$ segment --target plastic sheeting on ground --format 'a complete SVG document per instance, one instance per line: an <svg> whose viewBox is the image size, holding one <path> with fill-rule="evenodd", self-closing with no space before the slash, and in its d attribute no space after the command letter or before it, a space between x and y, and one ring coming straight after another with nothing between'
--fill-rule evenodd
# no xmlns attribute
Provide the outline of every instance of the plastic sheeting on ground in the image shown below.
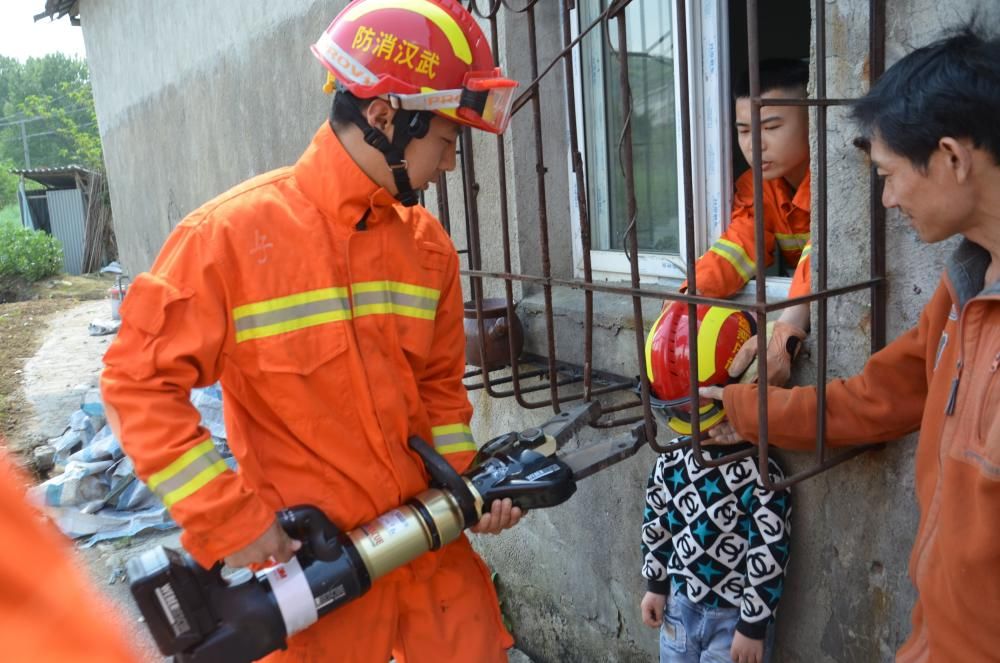
<svg viewBox="0 0 1000 663"><path fill-rule="evenodd" d="M135 535L150 529L168 529L176 527L160 500L136 477L131 460L125 456L118 441L107 424L99 393L95 388L85 395L80 409L71 414L66 432L48 443L54 448L57 475L27 491L31 500L44 507L63 532L72 538L90 537L83 545L87 547L103 540ZM217 384L207 388L193 390L191 400L202 416L202 425L210 431L215 445L232 468L236 467L226 444L221 389Z"/></svg>

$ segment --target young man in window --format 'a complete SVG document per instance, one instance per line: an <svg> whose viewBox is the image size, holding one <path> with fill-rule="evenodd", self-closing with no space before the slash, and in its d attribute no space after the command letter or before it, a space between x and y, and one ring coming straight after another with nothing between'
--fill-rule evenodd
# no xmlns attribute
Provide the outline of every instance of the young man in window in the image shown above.
<svg viewBox="0 0 1000 663"><path fill-rule="evenodd" d="M752 169L744 173L736 181L730 226L695 265L697 294L713 297L729 297L741 289L756 273L756 262L762 254L768 268L777 262L780 273L794 272L790 296L806 295L810 289L810 272L807 257L810 250L810 191L808 109L800 106L764 106L761 110L762 195L765 249L758 252L756 244L753 177ZM787 310L778 321L770 325L768 364L769 384L784 384L789 377L791 360L805 336L809 318L808 305L801 305ZM810 70L806 62L794 59L771 59L760 62L760 91L763 99L805 98ZM752 162L751 111L748 71L734 88L736 125L741 151L748 163ZM752 361L756 341L745 345L736 361L741 371Z"/></svg>
<svg viewBox="0 0 1000 663"><path fill-rule="evenodd" d="M909 571L917 591L912 633L897 654L897 663L933 661L995 662L1000 645L996 616L1000 606L1000 539L996 535L1000 496L1000 208L1000 38L981 36L972 27L907 55L887 71L853 110L878 173L886 179L881 202L888 208L899 208L925 243L936 243L960 234L964 239L949 261L939 284L916 326L872 357L859 376L826 384L827 441L838 447L893 440L919 429L915 482L921 517ZM768 390L768 443L794 449L812 449L816 441L817 391L814 387ZM722 400L729 421L710 430L713 441L758 440L757 385L703 388L702 396Z"/></svg>

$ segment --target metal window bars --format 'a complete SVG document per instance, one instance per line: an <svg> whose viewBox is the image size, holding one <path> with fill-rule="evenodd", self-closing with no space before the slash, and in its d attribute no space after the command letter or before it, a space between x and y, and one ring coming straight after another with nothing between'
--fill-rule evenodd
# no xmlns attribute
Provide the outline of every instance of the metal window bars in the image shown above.
<svg viewBox="0 0 1000 663"><path fill-rule="evenodd" d="M462 134L460 155L467 244L468 268L461 271L469 281L479 335L481 367L465 373L469 390L482 389L492 398L514 397L520 408L533 409L550 407L558 415L564 403L617 393L628 397L624 403L603 407L604 414L592 427L609 428L637 424L652 449L665 453L688 443L657 444L644 356L645 334L642 298L689 303L689 337L696 338L696 304L720 304L754 314L758 329L766 329L766 314L802 303L817 303L817 384L826 385L828 345L827 302L834 297L869 290L872 315L871 350L875 352L886 343L885 220L879 180L871 169L870 279L836 288L827 288L827 109L848 104L852 100L826 98L826 1L813 2L815 96L805 99L761 99L759 73L758 0L746 1L751 104L752 165L757 246L764 246L761 156L761 108L767 105L802 105L816 109L816 168L812 193L814 211L813 244L817 287L806 296L774 302L767 302L764 260L756 261L756 300L750 304L640 287L636 189L632 136L632 111L625 9L634 0L612 0L600 16L573 36L572 19L577 0L560 0L562 50L540 70L535 13L541 0L484 0L462 0L469 10L489 23L493 52L499 53L499 19L503 10L524 17L531 79L514 103L512 113L531 112L537 189L537 222L541 252L541 274L513 273L506 147L502 136L497 138L497 181L504 270L492 273L483 269L478 200L480 190L469 129ZM627 214L626 251L630 267L630 283L626 286L594 281L591 257L591 223L583 162L577 130L576 87L573 53L588 33L597 29L608 42L613 21L617 35L618 82L623 108L618 154L624 176ZM541 82L562 60L566 86L560 99L551 101L567 108L569 166L575 183L582 247L582 279L554 277L550 255L549 202L546 195L543 144ZM502 280L508 319L514 316L513 282L541 287L544 303L546 355L518 357L509 335L510 375L496 375L486 364L483 280ZM594 293L608 293L631 298L635 333L636 380L594 370ZM687 1L675 0L681 148L687 269L690 291L696 290L691 126L688 64ZM774 491L811 477L870 448L860 447L829 456L826 449L825 392L821 387L818 393L816 463L776 484L769 476L767 389L758 390L759 446L711 460L696 452L706 465L717 465L756 454L764 486ZM582 363L572 364L557 357L552 289L567 288L584 292ZM884 69L885 0L869 0L869 82L874 82ZM442 175L437 184L438 213L446 229L452 230L447 179ZM766 376L766 334L757 335L758 373ZM696 406L693 411L691 443L700 452L700 421ZM692 371L691 392L697 403L697 373ZM690 344L690 362L697 366L697 344ZM526 379L544 378L544 384L525 385ZM528 394L548 391L547 397L529 399Z"/></svg>

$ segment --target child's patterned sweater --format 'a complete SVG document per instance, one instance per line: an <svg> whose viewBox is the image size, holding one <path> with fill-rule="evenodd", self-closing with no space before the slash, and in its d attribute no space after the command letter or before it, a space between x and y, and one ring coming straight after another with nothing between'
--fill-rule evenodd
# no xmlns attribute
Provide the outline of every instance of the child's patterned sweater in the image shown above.
<svg viewBox="0 0 1000 663"><path fill-rule="evenodd" d="M739 607L741 613L736 629L749 638L762 639L775 611L782 592L784 573L789 557L790 493L787 489L775 492L765 490L759 476L756 456L714 467L700 467L695 464L691 446L658 456L648 483L642 533L643 575L647 580L649 591L666 595L684 591L691 601L715 607ZM741 446L702 446L703 455L714 459L749 447ZM772 457L769 468L772 483L782 481L783 473Z"/></svg>

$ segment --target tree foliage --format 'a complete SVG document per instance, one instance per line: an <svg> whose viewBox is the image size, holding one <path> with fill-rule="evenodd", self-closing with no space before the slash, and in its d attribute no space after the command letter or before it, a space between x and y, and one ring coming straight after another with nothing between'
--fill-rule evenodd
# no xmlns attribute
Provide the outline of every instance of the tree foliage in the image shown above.
<svg viewBox="0 0 1000 663"><path fill-rule="evenodd" d="M0 55L0 167L7 171L10 164L17 168L26 167L22 130L26 134L31 167L58 167L74 164L97 170L103 170L103 158L87 65L84 60L55 52L40 58L29 58L24 62ZM0 174L0 208L15 201L10 195L4 177Z"/></svg>

